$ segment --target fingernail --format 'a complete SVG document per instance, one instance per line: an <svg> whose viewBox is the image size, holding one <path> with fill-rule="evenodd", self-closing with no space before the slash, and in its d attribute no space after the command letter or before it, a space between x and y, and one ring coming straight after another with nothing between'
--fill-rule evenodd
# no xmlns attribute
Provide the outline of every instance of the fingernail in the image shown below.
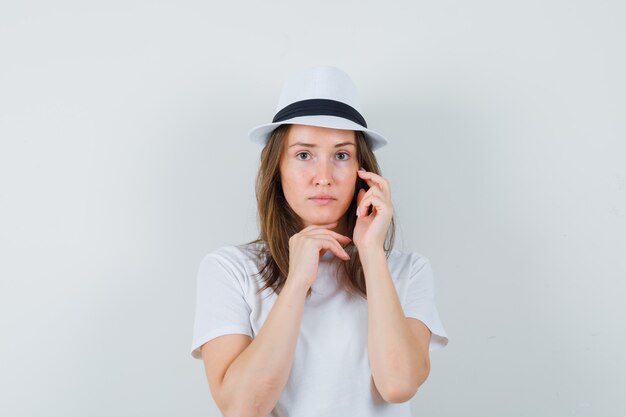
<svg viewBox="0 0 626 417"><path fill-rule="evenodd" d="M359 217L359 208L357 208L356 212L356 216Z"/></svg>
<svg viewBox="0 0 626 417"><path fill-rule="evenodd" d="M365 172L365 170L362 166L360 169L359 167L359 171Z"/></svg>

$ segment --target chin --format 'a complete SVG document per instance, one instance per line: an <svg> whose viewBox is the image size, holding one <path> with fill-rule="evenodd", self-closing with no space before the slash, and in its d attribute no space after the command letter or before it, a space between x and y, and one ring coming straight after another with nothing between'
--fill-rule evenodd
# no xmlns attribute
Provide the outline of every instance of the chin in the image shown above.
<svg viewBox="0 0 626 417"><path fill-rule="evenodd" d="M320 216L313 218L307 219L310 224L327 224L335 222L340 222L343 216Z"/></svg>

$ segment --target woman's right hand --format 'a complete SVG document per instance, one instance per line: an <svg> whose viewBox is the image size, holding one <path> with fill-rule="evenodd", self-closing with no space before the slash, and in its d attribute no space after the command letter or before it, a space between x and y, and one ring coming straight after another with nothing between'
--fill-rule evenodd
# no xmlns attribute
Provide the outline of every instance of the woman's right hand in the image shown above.
<svg viewBox="0 0 626 417"><path fill-rule="evenodd" d="M347 244L352 240L348 237L328 229L336 226L337 222L332 223L324 225L310 225L292 236L289 240L289 276L286 282L304 286L307 291L315 281L319 264L320 258L327 250L331 250L337 257L346 260L350 259L348 254L340 244Z"/></svg>

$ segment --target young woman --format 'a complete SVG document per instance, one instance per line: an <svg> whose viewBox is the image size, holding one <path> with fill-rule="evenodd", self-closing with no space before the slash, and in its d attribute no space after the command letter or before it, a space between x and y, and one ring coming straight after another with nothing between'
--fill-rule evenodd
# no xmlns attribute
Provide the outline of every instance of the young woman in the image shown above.
<svg viewBox="0 0 626 417"><path fill-rule="evenodd" d="M222 247L208 254L199 266L192 357L203 360L211 394L224 416L410 416L409 401L430 372L429 351L445 346L448 340L435 305L432 266L427 258L415 252L404 253L392 248L395 233L390 183L382 177L373 151L388 143L385 137L369 129L361 113L354 84L342 70L327 66L313 68L290 78L284 86L273 122L251 130L249 139L264 146L256 185L260 230L259 239L242 245Z"/></svg>

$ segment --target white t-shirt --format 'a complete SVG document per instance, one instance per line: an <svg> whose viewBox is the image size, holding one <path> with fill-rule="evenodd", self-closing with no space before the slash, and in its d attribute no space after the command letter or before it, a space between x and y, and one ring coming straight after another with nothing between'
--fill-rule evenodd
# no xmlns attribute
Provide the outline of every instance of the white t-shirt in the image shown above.
<svg viewBox="0 0 626 417"><path fill-rule="evenodd" d="M367 337L367 300L341 289L334 275L336 261L340 261L330 250L321 257L316 280L313 284L311 297L306 300L291 372L286 385L270 417L343 417L352 415L363 417L376 416L411 417L409 401L400 404L384 402L374 385L368 360ZM261 328L278 296L270 288L257 295L256 291L263 286L258 274L258 267L248 245L222 247L210 253L201 261L197 277L197 300L191 353L194 358L202 360L200 347L209 340L225 334L245 334L254 338ZM388 266L406 317L420 319L432 332L429 351L447 346L448 339L437 311L434 295L433 273L428 259L417 253L403 253L394 249L388 257Z"/></svg>

